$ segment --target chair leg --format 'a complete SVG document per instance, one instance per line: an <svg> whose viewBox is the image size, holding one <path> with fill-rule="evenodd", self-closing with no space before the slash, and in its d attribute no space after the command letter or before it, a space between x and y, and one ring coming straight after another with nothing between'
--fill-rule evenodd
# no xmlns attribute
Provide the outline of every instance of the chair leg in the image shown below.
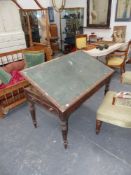
<svg viewBox="0 0 131 175"><path fill-rule="evenodd" d="M123 72L122 69L123 69L121 65L120 70L120 72L121 76Z"/></svg>
<svg viewBox="0 0 131 175"><path fill-rule="evenodd" d="M125 71L125 64L123 64L123 74Z"/></svg>
<svg viewBox="0 0 131 175"><path fill-rule="evenodd" d="M102 121L96 119L96 134L99 134L101 128L102 122Z"/></svg>
<svg viewBox="0 0 131 175"><path fill-rule="evenodd" d="M121 74L120 81L122 84L123 82L123 78Z"/></svg>
<svg viewBox="0 0 131 175"><path fill-rule="evenodd" d="M125 64L124 64L120 66L120 74L122 75L123 72L124 74L125 70Z"/></svg>

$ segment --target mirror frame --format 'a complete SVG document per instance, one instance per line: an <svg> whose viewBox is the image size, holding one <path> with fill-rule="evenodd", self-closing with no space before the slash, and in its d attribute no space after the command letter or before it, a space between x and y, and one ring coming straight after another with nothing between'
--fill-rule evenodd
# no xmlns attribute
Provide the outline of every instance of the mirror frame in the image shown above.
<svg viewBox="0 0 131 175"><path fill-rule="evenodd" d="M87 0L87 28L108 28L106 29L110 28L110 22L111 12L111 8L112 0L107 0L109 1L108 6L107 19L107 21L105 25L97 24L90 24L89 21L90 7L89 9L90 5L90 1L93 1L91 0Z"/></svg>

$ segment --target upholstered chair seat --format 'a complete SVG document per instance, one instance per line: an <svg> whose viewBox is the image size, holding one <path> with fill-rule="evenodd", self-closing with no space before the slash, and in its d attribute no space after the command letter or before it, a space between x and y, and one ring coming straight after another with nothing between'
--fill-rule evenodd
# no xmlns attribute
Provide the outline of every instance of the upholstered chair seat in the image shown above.
<svg viewBox="0 0 131 175"><path fill-rule="evenodd" d="M76 49L85 49L87 46L87 35L85 34L81 35L76 35L75 39Z"/></svg>
<svg viewBox="0 0 131 175"><path fill-rule="evenodd" d="M85 48L86 48L87 44L85 43L87 43L85 38L78 38L77 40L77 44L76 45L78 49Z"/></svg>
<svg viewBox="0 0 131 175"><path fill-rule="evenodd" d="M122 74L122 83L129 84L131 84L131 71L126 71L126 72Z"/></svg>
<svg viewBox="0 0 131 175"><path fill-rule="evenodd" d="M111 56L108 60L108 66L113 67L113 66L118 67L116 66L120 67L118 66L123 63L124 59L125 58L121 56L121 58L117 56Z"/></svg>
<svg viewBox="0 0 131 175"><path fill-rule="evenodd" d="M97 111L96 124L96 131L97 135L99 133L102 122L104 122L108 123L122 127L129 128L131 128L131 100L130 98L130 102L127 106L127 101L125 105L122 103L123 104L117 103L113 104L113 100L115 96L117 93L113 91L109 91L105 96L102 103Z"/></svg>

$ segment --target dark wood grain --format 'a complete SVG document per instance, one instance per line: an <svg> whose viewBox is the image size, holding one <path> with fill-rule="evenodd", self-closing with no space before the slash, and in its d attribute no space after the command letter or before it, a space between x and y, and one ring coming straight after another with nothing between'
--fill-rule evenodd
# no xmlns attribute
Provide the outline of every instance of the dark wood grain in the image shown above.
<svg viewBox="0 0 131 175"><path fill-rule="evenodd" d="M78 98L72 102L69 107L64 110L63 110L52 101L47 98L46 95L41 92L36 86L32 86L27 88L25 88L25 94L27 98L28 102L29 100L31 110L30 110L34 126L37 126L37 124L35 116L35 112L34 103L36 103L43 106L43 107L49 111L54 113L59 117L61 125L62 135L65 149L66 147L67 149L68 143L67 137L68 131L68 120L70 116L70 114L74 111L85 101L89 98L96 92L104 85L106 85L106 92L109 88L109 85L110 79L113 73L112 71L111 73L99 82L87 92L83 94Z"/></svg>

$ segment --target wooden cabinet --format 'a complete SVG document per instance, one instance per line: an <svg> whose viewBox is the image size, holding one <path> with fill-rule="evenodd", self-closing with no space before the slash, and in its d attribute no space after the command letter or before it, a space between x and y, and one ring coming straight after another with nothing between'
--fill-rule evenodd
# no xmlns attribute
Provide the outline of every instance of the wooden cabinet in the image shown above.
<svg viewBox="0 0 131 175"><path fill-rule="evenodd" d="M54 37L58 38L58 34L57 25L55 24L50 24L50 31L51 37Z"/></svg>
<svg viewBox="0 0 131 175"><path fill-rule="evenodd" d="M60 27L61 43L61 50L65 53L72 51L72 50L75 46L75 35L78 34L83 34L83 30L84 16L84 8L65 8L62 12L60 18Z"/></svg>
<svg viewBox="0 0 131 175"><path fill-rule="evenodd" d="M60 50L59 49L58 36L58 32L57 25L55 24L50 24L50 32L51 36L50 41L51 47L53 51L54 54L56 52Z"/></svg>

